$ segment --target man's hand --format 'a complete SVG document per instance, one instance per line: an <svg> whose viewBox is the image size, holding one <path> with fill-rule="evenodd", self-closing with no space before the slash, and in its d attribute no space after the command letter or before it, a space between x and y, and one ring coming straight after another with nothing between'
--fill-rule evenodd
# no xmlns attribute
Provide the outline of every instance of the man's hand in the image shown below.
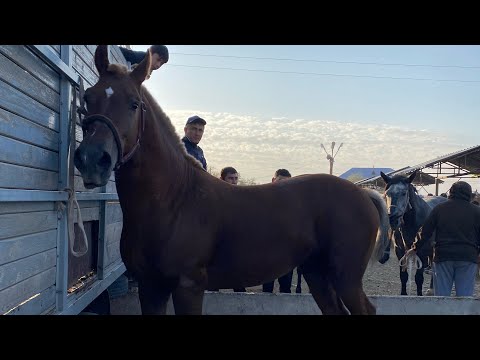
<svg viewBox="0 0 480 360"><path fill-rule="evenodd" d="M405 257L407 258L411 256L415 256L416 254L416 250L412 248L410 249L405 253Z"/></svg>

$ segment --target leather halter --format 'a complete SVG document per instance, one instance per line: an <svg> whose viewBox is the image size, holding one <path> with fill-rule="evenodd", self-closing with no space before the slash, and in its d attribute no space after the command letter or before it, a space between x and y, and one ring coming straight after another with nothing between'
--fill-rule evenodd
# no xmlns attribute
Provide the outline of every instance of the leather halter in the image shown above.
<svg viewBox="0 0 480 360"><path fill-rule="evenodd" d="M144 114L146 110L145 102L141 101L141 116L140 121L138 124L138 130L136 142L130 151L125 156L122 143L117 128L109 118L100 114L94 114L86 116L82 121L81 115L85 116L88 112L85 107L83 82L81 79L79 88L80 106L77 111L79 114L81 125L84 135L90 125L95 122L100 122L106 125L112 133L116 143L118 153L117 162L112 171L116 171L129 160L140 146L140 142L145 128L145 123Z"/></svg>

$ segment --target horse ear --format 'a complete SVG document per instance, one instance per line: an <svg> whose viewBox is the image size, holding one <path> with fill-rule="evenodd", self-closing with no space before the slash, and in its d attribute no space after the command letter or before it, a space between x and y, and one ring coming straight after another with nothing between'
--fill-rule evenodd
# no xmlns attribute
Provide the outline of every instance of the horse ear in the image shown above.
<svg viewBox="0 0 480 360"><path fill-rule="evenodd" d="M408 181L410 183L412 183L415 178L417 174L417 171L416 170L409 176Z"/></svg>
<svg viewBox="0 0 480 360"><path fill-rule="evenodd" d="M135 68L131 73L130 75L133 79L136 82L140 85L147 79L148 79L150 74L151 68L151 54L150 49L148 49L144 58Z"/></svg>
<svg viewBox="0 0 480 360"><path fill-rule="evenodd" d="M381 171L380 174L383 179L387 184L391 181L391 177L389 177L389 176L385 174Z"/></svg>
<svg viewBox="0 0 480 360"><path fill-rule="evenodd" d="M100 76L104 73L105 73L107 69L109 64L108 53L108 45L98 45L95 52L95 65L98 71Z"/></svg>

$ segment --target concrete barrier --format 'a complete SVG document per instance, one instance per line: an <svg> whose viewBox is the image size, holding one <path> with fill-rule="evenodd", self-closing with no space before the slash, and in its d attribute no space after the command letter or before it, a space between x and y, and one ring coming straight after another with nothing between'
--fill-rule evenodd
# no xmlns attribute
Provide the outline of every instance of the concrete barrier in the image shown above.
<svg viewBox="0 0 480 360"><path fill-rule="evenodd" d="M228 293L206 292L203 305L203 314L208 315L322 315L311 294L281 294L259 293ZM422 296L369 296L370 300L376 305L378 315L480 315L480 299L473 298ZM173 307L170 299L167 310L167 314L174 314Z"/></svg>

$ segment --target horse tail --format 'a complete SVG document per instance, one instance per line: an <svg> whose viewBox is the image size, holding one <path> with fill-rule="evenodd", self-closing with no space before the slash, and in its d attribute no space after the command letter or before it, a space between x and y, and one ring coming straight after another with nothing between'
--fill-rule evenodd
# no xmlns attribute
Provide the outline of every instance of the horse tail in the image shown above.
<svg viewBox="0 0 480 360"><path fill-rule="evenodd" d="M390 226L389 223L388 214L386 204L380 193L374 190L366 188L367 193L375 206L378 212L380 220L380 225L378 230L377 235L375 246L370 260L375 260L379 261L383 258L385 254L390 248L390 238L388 235Z"/></svg>

